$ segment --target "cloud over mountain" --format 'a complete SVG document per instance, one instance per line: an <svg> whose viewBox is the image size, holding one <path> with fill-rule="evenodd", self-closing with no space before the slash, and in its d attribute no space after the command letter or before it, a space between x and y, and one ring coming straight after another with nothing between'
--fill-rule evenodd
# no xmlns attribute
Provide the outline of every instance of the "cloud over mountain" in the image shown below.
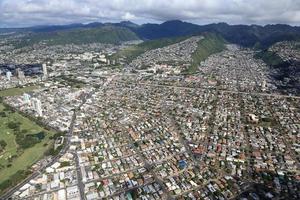
<svg viewBox="0 0 300 200"><path fill-rule="evenodd" d="M132 20L139 23L150 22L154 21L157 22L175 19L179 19L198 23L202 24L222 21L234 24L242 23L251 24L286 23L296 25L300 25L300 1L290 0L218 0L170 0L166 1L148 0L54 0L0 0L0 26L4 27L15 26L25 26L51 24L60 24L97 21L109 21Z"/></svg>

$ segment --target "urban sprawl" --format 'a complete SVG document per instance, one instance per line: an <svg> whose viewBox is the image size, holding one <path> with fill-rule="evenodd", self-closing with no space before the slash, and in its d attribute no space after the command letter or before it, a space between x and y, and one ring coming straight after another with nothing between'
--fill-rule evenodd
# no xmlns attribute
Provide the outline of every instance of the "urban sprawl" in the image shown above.
<svg viewBox="0 0 300 200"><path fill-rule="evenodd" d="M192 37L179 43L146 52L127 64L126 57L116 58L112 56L128 45L117 45L92 44L82 45L48 46L41 44L16 50L4 40L0 45L0 89L35 87L33 89L20 95L3 97L3 102L23 114L39 120L42 124L63 134L55 139L54 146L58 151L57 155L47 156L30 167L32 173L27 179L6 192L4 198L44 200L107 199L206 199L242 199L246 196L251 199L257 199L260 194L266 199L300 199L300 173L299 168L300 138L300 94L278 92L278 84L263 61L254 57L255 51L230 44L226 45L226 50L212 55L199 65L198 72L190 75L182 75L192 60L191 54L197 49L197 43L204 37ZM278 53L285 60L300 59L300 51L294 49L289 42L282 42L273 46L271 50Z"/></svg>

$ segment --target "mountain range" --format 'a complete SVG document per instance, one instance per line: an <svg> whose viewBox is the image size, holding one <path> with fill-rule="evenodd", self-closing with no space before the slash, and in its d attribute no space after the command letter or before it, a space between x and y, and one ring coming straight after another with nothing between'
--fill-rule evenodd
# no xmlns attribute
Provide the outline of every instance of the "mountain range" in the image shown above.
<svg viewBox="0 0 300 200"><path fill-rule="evenodd" d="M107 30L108 26L110 31L118 32L121 36L121 37L108 38L107 43L126 41L135 39L150 40L173 37L195 35L204 34L202 33L210 32L218 34L228 41L228 42L238 44L247 47L251 47L266 48L275 43L284 40L298 40L300 37L300 27L281 24L261 26L257 25L230 25L226 23L217 23L205 25L199 25L181 21L179 20L171 20L173 21L168 21L161 24L147 24L139 25L129 21L125 21L118 23L103 23L97 22L86 24L79 24L44 26L38 26L26 28L6 29L0 29L0 33L17 32L30 33L32 37L40 37L44 39L48 36L52 39L53 36L58 37L57 35L63 35L61 39L67 38L75 32L79 38L79 36L84 38L88 37L90 39L83 39L86 42L106 42L106 40L99 39L103 33L103 29ZM102 30L102 31L95 31L95 29ZM89 37L90 33L94 36ZM78 36L78 32L82 33Z"/></svg>

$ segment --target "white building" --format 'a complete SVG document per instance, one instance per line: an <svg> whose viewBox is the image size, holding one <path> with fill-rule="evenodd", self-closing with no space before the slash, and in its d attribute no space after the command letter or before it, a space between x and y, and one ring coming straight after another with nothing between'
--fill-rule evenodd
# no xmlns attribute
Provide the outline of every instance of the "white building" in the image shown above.
<svg viewBox="0 0 300 200"><path fill-rule="evenodd" d="M9 81L11 80L12 73L9 71L7 73L6 71L6 76Z"/></svg>
<svg viewBox="0 0 300 200"><path fill-rule="evenodd" d="M58 200L66 200L66 190L64 189L60 189L62 190L59 190L57 194L58 194L57 197Z"/></svg>
<svg viewBox="0 0 300 200"><path fill-rule="evenodd" d="M25 79L25 75L23 71L19 68L16 69L16 74L19 79L21 80Z"/></svg>
<svg viewBox="0 0 300 200"><path fill-rule="evenodd" d="M33 108L36 112L38 115L38 116L42 116L43 115L42 112L42 105L40 100L36 98L32 98L31 100L31 104Z"/></svg>
<svg viewBox="0 0 300 200"><path fill-rule="evenodd" d="M25 93L24 92L23 99L24 104L30 104L30 100L31 96L29 94Z"/></svg>
<svg viewBox="0 0 300 200"><path fill-rule="evenodd" d="M44 64L42 66L43 74L43 78L47 78L48 77L47 66L48 65Z"/></svg>

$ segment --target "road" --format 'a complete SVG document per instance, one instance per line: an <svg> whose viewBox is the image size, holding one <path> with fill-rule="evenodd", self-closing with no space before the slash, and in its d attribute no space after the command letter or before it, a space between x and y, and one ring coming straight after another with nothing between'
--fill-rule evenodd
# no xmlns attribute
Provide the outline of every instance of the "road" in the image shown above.
<svg viewBox="0 0 300 200"><path fill-rule="evenodd" d="M0 200L4 200L11 199L11 196L17 191L21 188L31 180L34 179L40 175L42 171L51 166L61 158L68 150L70 146L71 140L72 134L73 136L74 125L76 118L76 110L80 109L83 104L85 104L86 101L89 96L90 98L91 93L81 98L82 102L78 107L78 108L73 111L73 114L68 133L65 136L65 140L66 142L64 146L58 155L54 156L50 162L43 166L21 182L21 183L12 188L0 197ZM83 191L84 193L84 187L83 189L79 187L80 191ZM77 157L76 155L75 158Z"/></svg>
<svg viewBox="0 0 300 200"><path fill-rule="evenodd" d="M73 155L75 160L76 168L77 178L79 191L81 199L82 200L86 200L85 192L85 186L83 182L82 181L82 175L81 168L79 160L79 157L77 153L76 152L72 152ZM86 103L87 99L91 97L91 95L95 92L90 92L90 93L81 97L82 102L74 112L75 113L75 117L74 122L76 118L76 111L78 110ZM71 134L70 137L68 140L70 143ZM73 123L72 129L74 128L74 124ZM73 134L73 129L72 132Z"/></svg>
<svg viewBox="0 0 300 200"><path fill-rule="evenodd" d="M82 181L82 174L80 165L79 161L79 157L77 153L72 153L75 159L76 166L77 180L78 181L77 186L78 186L81 199L82 200L86 200L84 189L85 187L83 182Z"/></svg>
<svg viewBox="0 0 300 200"><path fill-rule="evenodd" d="M164 193L162 198L165 199L170 199L170 197L166 187L165 186L163 182L157 175L154 171L154 163L149 163L149 162L145 156L144 156L142 152L137 146L133 145L133 146L135 150L139 156L143 160L144 166L153 177L156 183L158 183L162 189ZM134 144L136 141L132 138L130 134L128 132L128 137L130 138L131 144Z"/></svg>
<svg viewBox="0 0 300 200"><path fill-rule="evenodd" d="M73 133L73 128L76 117L76 113L74 112L73 116L71 121L70 128L66 136L66 142L59 154L52 158L52 159L50 162L43 166L21 182L21 183L17 185L8 191L3 195L0 198L2 200L10 199L11 196L17 191L21 188L31 180L39 176L42 171L51 166L61 158L61 156L65 154L69 148L70 144L70 138Z"/></svg>
<svg viewBox="0 0 300 200"><path fill-rule="evenodd" d="M285 95L268 93L256 92L247 92L228 90L223 90L215 88L211 88L199 87L198 88L185 86L176 86L170 85L156 84L152 84L139 82L136 84L140 85L156 87L161 87L178 89L182 89L197 90L215 90L220 92L237 94L241 94L259 96L263 96L281 98L289 98L300 99L300 96ZM129 84L128 83L121 81L119 81L117 82Z"/></svg>

